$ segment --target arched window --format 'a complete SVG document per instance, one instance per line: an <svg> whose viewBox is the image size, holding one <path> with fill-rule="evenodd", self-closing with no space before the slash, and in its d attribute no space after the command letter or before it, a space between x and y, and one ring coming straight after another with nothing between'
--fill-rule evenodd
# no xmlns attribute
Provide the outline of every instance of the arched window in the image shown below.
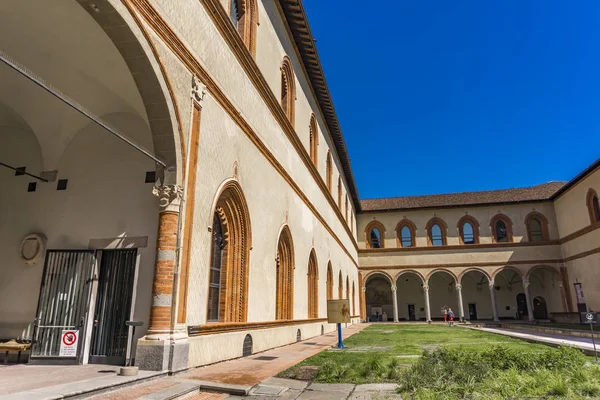
<svg viewBox="0 0 600 400"><path fill-rule="evenodd" d="M428 246L442 246L447 244L447 226L445 222L440 218L434 217L428 223L426 227L428 239Z"/></svg>
<svg viewBox="0 0 600 400"><path fill-rule="evenodd" d="M367 226L365 230L366 236L366 247L372 249L383 248L385 247L384 240L385 227L378 221L375 220L370 222Z"/></svg>
<svg viewBox="0 0 600 400"><path fill-rule="evenodd" d="M502 214L499 214L492 218L490 225L492 230L492 236L494 243L513 242L512 221L507 216Z"/></svg>
<svg viewBox="0 0 600 400"><path fill-rule="evenodd" d="M595 190L590 188L587 195L587 201L586 201L588 209L591 224L595 223L600 222L600 205L598 195Z"/></svg>
<svg viewBox="0 0 600 400"><path fill-rule="evenodd" d="M248 209L241 189L236 182L229 182L219 197L213 218L210 268L209 275L209 287L207 311L207 322L245 322L247 318L247 300L249 271L248 266L251 233Z"/></svg>
<svg viewBox="0 0 600 400"><path fill-rule="evenodd" d="M342 204L342 185L341 174L338 178L338 194L337 201L338 207L340 210L341 212Z"/></svg>
<svg viewBox="0 0 600 400"><path fill-rule="evenodd" d="M457 225L461 244L479 244L479 224L477 220L471 216L465 215L458 221Z"/></svg>
<svg viewBox="0 0 600 400"><path fill-rule="evenodd" d="M308 267L308 318L318 318L318 268L316 255L314 249L310 252Z"/></svg>
<svg viewBox="0 0 600 400"><path fill-rule="evenodd" d="M537 212L532 212L526 216L525 222L527 229L528 236L528 240L532 242L545 241L549 240L548 222L544 215Z"/></svg>
<svg viewBox="0 0 600 400"><path fill-rule="evenodd" d="M289 320L293 319L293 300L294 278L294 257L293 246L290 229L286 226L281 233L278 244L277 253L276 278L276 285L277 289L276 298L276 320Z"/></svg>
<svg viewBox="0 0 600 400"><path fill-rule="evenodd" d="M351 212L350 217L350 228L352 235L354 232L354 224L353 215Z"/></svg>
<svg viewBox="0 0 600 400"><path fill-rule="evenodd" d="M353 280L352 285L352 315L355 316L356 314L355 306L356 304L355 287L355 283Z"/></svg>
<svg viewBox="0 0 600 400"><path fill-rule="evenodd" d="M350 291L349 278L347 275L346 282L346 299L350 300Z"/></svg>
<svg viewBox="0 0 600 400"><path fill-rule="evenodd" d="M286 115L293 126L295 121L295 100L296 96L295 89L295 79L291 62L289 58L285 55L281 68L281 105Z"/></svg>
<svg viewBox="0 0 600 400"><path fill-rule="evenodd" d="M317 124L315 115L311 114L309 126L309 132L310 138L309 136L310 156L311 160L316 167L318 167L318 139L319 141Z"/></svg>
<svg viewBox="0 0 600 400"><path fill-rule="evenodd" d="M258 17L257 0L229 0L229 12L231 21L237 29L240 36L253 57L256 57L256 41L258 21Z"/></svg>
<svg viewBox="0 0 600 400"><path fill-rule="evenodd" d="M402 219L398 224L396 228L397 240L397 247L416 247L416 228L415 224L411 221L407 219Z"/></svg>
<svg viewBox="0 0 600 400"><path fill-rule="evenodd" d="M333 298L333 284L334 280L331 262L328 262L327 271L327 300L332 300Z"/></svg>
<svg viewBox="0 0 600 400"><path fill-rule="evenodd" d="M345 199L345 209L344 207L345 213L345 219L347 223L348 219L348 197L346 194Z"/></svg>
<svg viewBox="0 0 600 400"><path fill-rule="evenodd" d="M338 283L339 281L338 292L338 299L343 299L343 279L341 269L339 273L339 278Z"/></svg>
<svg viewBox="0 0 600 400"><path fill-rule="evenodd" d="M331 194L333 195L332 188L332 158L331 153L328 149L327 153L326 164L326 181L327 187Z"/></svg>

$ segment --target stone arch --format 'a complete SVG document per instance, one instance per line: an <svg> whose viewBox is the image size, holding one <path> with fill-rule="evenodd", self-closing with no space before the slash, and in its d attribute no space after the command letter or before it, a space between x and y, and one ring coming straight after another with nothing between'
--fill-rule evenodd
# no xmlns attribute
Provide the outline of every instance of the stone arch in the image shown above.
<svg viewBox="0 0 600 400"><path fill-rule="evenodd" d="M528 280L532 273L538 270L546 270L554 273L559 279L561 276L560 272L556 268L549 265L545 265L541 264L543 265L537 265L532 267L527 270L524 276Z"/></svg>
<svg viewBox="0 0 600 400"><path fill-rule="evenodd" d="M454 280L455 284L456 283L458 282L458 278L451 270L444 268L435 268L426 275L425 278L426 281L429 281L432 276L437 273L442 272L446 273L451 276Z"/></svg>
<svg viewBox="0 0 600 400"><path fill-rule="evenodd" d="M158 174L163 184L183 184L185 157L185 144L181 127L180 118L174 93L159 55L148 34L136 14L127 3L123 4L115 0L110 0L102 3L101 7L92 8L86 3L80 4L86 11L98 24L112 41L125 60L132 76L144 78L135 80L146 110L153 141L154 154L168 166ZM120 26L118 35L114 30L114 26ZM119 45L126 42L127 46ZM137 62L127 62L133 59Z"/></svg>
<svg viewBox="0 0 600 400"><path fill-rule="evenodd" d="M251 243L251 227L249 210L241 187L237 181L231 180L223 185L217 199L214 211L214 219L219 221L223 236L223 241L221 251L220 273L218 287L218 295L219 299L218 308L218 322L247 322L248 296L249 262ZM218 244L213 240L211 251L211 263L214 262L215 248ZM213 283L209 276L209 293L211 292L210 287ZM209 295L208 306L210 315L211 302ZM215 233L213 228L213 238Z"/></svg>
<svg viewBox="0 0 600 400"><path fill-rule="evenodd" d="M457 227L459 235L460 244L465 244L464 237L464 233L463 231L465 223L469 223L473 229L473 238L474 244L479 244L479 223L474 217L469 215L464 215L457 223Z"/></svg>
<svg viewBox="0 0 600 400"><path fill-rule="evenodd" d="M480 268L474 267L470 267L472 268L468 268L460 273L457 277L457 283L460 284L462 283L462 279L467 273L472 272L479 272L483 274L488 280L490 282L492 281L492 277L484 270Z"/></svg>
<svg viewBox="0 0 600 400"><path fill-rule="evenodd" d="M528 269L523 278L523 281L529 283L531 292L531 298L536 297L533 289L534 287L531 277L536 271L546 271L550 272L558 287L558 293L560 297L561 308L560 311L569 311L569 306L567 298L567 293L568 287L565 287L562 274L560 272L557 268L549 265L541 264L542 265L537 265ZM554 299L551 298L552 290L551 288L549 293L547 289L543 289L545 300L549 300L549 303L552 303ZM543 277L538 276L540 283L543 288ZM536 314L535 301L533 301L533 307L534 315ZM535 316L535 318L541 318L543 317Z"/></svg>
<svg viewBox="0 0 600 400"><path fill-rule="evenodd" d="M293 319L294 279L294 251L291 233L289 228L286 224L281 232L278 240L276 264L276 320L289 320Z"/></svg>
<svg viewBox="0 0 600 400"><path fill-rule="evenodd" d="M287 55L283 59L281 67L281 105L285 114L293 127L294 127L295 115L296 86L295 82L295 78L291 61Z"/></svg>
<svg viewBox="0 0 600 400"><path fill-rule="evenodd" d="M385 248L385 228L383 224L377 220L373 220L365 227L366 248L374 248L371 239L371 233L374 229L378 229L380 233L380 248Z"/></svg>
<svg viewBox="0 0 600 400"><path fill-rule="evenodd" d="M394 282L397 282L399 278L403 275L408 274L413 274L417 276L420 280L422 284L425 284L426 280L424 276L419 272L417 270L413 270L409 269L410 270L404 270L398 273L394 278Z"/></svg>
<svg viewBox="0 0 600 400"><path fill-rule="evenodd" d="M385 277L390 283L391 285L394 282L392 278L389 274L384 271L371 271L364 277L364 281L365 287L368 282L369 279L376 275L380 275Z"/></svg>
<svg viewBox="0 0 600 400"><path fill-rule="evenodd" d="M329 300L333 299L333 288L334 282L333 271L331 263L331 261L329 261L327 267L327 280L326 285L327 283L327 299Z"/></svg>
<svg viewBox="0 0 600 400"><path fill-rule="evenodd" d="M416 247L416 233L417 229L415 224L411 220L404 218L397 224L396 229L396 240L398 248L403 247ZM411 238L411 242L410 246L404 246L402 239L402 230L405 226L409 229Z"/></svg>
<svg viewBox="0 0 600 400"><path fill-rule="evenodd" d="M308 292L308 318L318 318L318 266L316 254L314 249L312 249L309 256L308 267Z"/></svg>
<svg viewBox="0 0 600 400"><path fill-rule="evenodd" d="M428 222L426 226L427 238L428 242L428 246L433 246L432 229L434 225L438 225L440 227L442 239L442 245L447 245L447 225L444 220L438 217L432 217Z"/></svg>
<svg viewBox="0 0 600 400"><path fill-rule="evenodd" d="M527 215L525 219L525 223L527 230L528 237L528 241L534 241L532 235L531 223L534 219L538 221L540 225L542 237L542 241L548 241L549 239L548 221L546 217L542 214L536 211L532 211Z"/></svg>
<svg viewBox="0 0 600 400"><path fill-rule="evenodd" d="M493 243L498 243L503 242L498 240L498 233L496 227L497 223L501 221L505 224L507 237L507 242L513 242L513 230L512 225L513 225L512 221L509 217L501 213L496 215L491 219L490 223L490 227L492 234Z"/></svg>
<svg viewBox="0 0 600 400"><path fill-rule="evenodd" d="M318 150L319 140L318 127L315 115L311 114L309 125L309 152L311 160L318 169Z"/></svg>

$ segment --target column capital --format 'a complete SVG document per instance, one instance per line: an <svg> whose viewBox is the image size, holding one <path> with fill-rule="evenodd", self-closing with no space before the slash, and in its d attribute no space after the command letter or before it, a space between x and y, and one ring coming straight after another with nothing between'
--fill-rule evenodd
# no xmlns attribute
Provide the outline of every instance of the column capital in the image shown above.
<svg viewBox="0 0 600 400"><path fill-rule="evenodd" d="M526 290L530 285L530 283L528 279L527 278L523 278L522 283L523 286Z"/></svg>
<svg viewBox="0 0 600 400"><path fill-rule="evenodd" d="M193 99L201 106L206 96L207 91L205 86L200 80L197 76L194 76L192 80L192 87L191 94Z"/></svg>
<svg viewBox="0 0 600 400"><path fill-rule="evenodd" d="M428 284L424 284L423 286L423 290L425 291L429 291L429 286Z"/></svg>
<svg viewBox="0 0 600 400"><path fill-rule="evenodd" d="M457 289L458 291L462 290L462 285L460 284L455 284L456 291Z"/></svg>
<svg viewBox="0 0 600 400"><path fill-rule="evenodd" d="M362 288L362 292L366 292L366 288L364 285Z"/></svg>
<svg viewBox="0 0 600 400"><path fill-rule="evenodd" d="M490 280L489 282L489 286L490 290L493 290L495 286L495 284L494 280Z"/></svg>
<svg viewBox="0 0 600 400"><path fill-rule="evenodd" d="M178 185L154 185L152 191L155 196L159 197L159 206L161 212L166 211L179 212L179 207L180 203L183 193L183 188Z"/></svg>
<svg viewBox="0 0 600 400"><path fill-rule="evenodd" d="M396 292L397 290L397 289L396 285L391 285L391 290L392 292Z"/></svg>

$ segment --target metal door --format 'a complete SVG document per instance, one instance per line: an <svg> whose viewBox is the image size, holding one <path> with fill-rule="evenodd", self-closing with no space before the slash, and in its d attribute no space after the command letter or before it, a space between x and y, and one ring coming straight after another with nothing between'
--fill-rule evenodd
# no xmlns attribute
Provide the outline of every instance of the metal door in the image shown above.
<svg viewBox="0 0 600 400"><path fill-rule="evenodd" d="M408 307L409 321L415 321L416 319L415 309L415 305L413 304L409 304Z"/></svg>
<svg viewBox="0 0 600 400"><path fill-rule="evenodd" d="M468 303L469 315L469 320L474 321L472 320L477 320L477 311L476 304L472 303L470 303L469 305Z"/></svg>
<svg viewBox="0 0 600 400"><path fill-rule="evenodd" d="M137 254L137 249L128 249L126 250L103 250L101 256L92 340L90 350L90 362L117 365L124 365L127 353L129 329L125 324L131 317L132 302Z"/></svg>
<svg viewBox="0 0 600 400"><path fill-rule="evenodd" d="M56 363L75 364L80 362L84 333L84 324L86 319L95 258L94 250L47 250L39 297L34 329L30 360L31 363L40 363L47 362ZM78 331L76 355L60 357L60 353L63 331Z"/></svg>
<svg viewBox="0 0 600 400"><path fill-rule="evenodd" d="M519 318L523 318L523 317L527 318L528 314L528 309L527 305L526 296L524 293L519 293L516 298L517 305L517 309Z"/></svg>

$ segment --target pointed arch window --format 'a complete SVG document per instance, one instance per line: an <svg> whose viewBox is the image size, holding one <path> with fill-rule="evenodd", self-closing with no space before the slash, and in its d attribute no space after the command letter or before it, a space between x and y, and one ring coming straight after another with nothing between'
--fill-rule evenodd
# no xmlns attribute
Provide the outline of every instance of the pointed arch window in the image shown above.
<svg viewBox="0 0 600 400"><path fill-rule="evenodd" d="M349 278L347 275L346 282L346 299L350 300L350 291Z"/></svg>
<svg viewBox="0 0 600 400"><path fill-rule="evenodd" d="M318 144L319 140L318 129L315 115L311 114L309 126L309 137L310 157L313 164L318 168Z"/></svg>
<svg viewBox="0 0 600 400"><path fill-rule="evenodd" d="M316 255L313 249L309 255L308 274L308 318L318 318L318 268Z"/></svg>
<svg viewBox="0 0 600 400"><path fill-rule="evenodd" d="M407 219L403 219L403 220L399 222L396 229L397 239L397 247L416 247L416 228L415 224L411 221Z"/></svg>
<svg viewBox="0 0 600 400"><path fill-rule="evenodd" d="M225 187L219 198L213 217L211 252L210 258L208 299L207 310L207 322L243 322L247 321L249 262L249 250L251 246L251 235L249 215L245 199L238 182L230 182Z"/></svg>
<svg viewBox="0 0 600 400"><path fill-rule="evenodd" d="M292 125L294 127L295 117L295 101L296 97L295 78L291 62L289 58L285 55L281 68L281 105L285 114Z"/></svg>
<svg viewBox="0 0 600 400"><path fill-rule="evenodd" d="M341 270L340 269L338 283L339 283L338 288L338 299L343 299L343 279Z"/></svg>
<svg viewBox="0 0 600 400"><path fill-rule="evenodd" d="M528 240L532 242L546 241L549 240L548 222L545 216L538 212L534 211L527 215L525 222L527 229L528 236Z"/></svg>
<svg viewBox="0 0 600 400"><path fill-rule="evenodd" d="M346 194L345 199L345 208L344 206L345 214L345 220L347 223L348 219L348 197Z"/></svg>
<svg viewBox="0 0 600 400"><path fill-rule="evenodd" d="M479 244L479 223L473 216L465 215L458 221L457 226L458 227L460 243L463 244Z"/></svg>
<svg viewBox="0 0 600 400"><path fill-rule="evenodd" d="M441 219L436 217L431 219L428 223L426 227L428 239L428 246L443 246L447 244L447 224Z"/></svg>
<svg viewBox="0 0 600 400"><path fill-rule="evenodd" d="M280 236L277 249L276 276L276 320L288 320L293 319L293 300L294 278L294 253L291 233L287 225L283 230Z"/></svg>
<svg viewBox="0 0 600 400"><path fill-rule="evenodd" d="M331 262L328 262L327 273L327 300L332 300L333 298L333 287L334 281L333 272L331 264Z"/></svg>
<svg viewBox="0 0 600 400"><path fill-rule="evenodd" d="M586 204L587 202L588 211L590 219L590 223L593 224L600 222L600 204L598 195L595 190L590 188L588 191Z"/></svg>
<svg viewBox="0 0 600 400"><path fill-rule="evenodd" d="M326 181L327 187L331 194L333 195L332 180L332 173L333 175L332 168L332 158L331 153L328 149L327 153L326 162Z"/></svg>
<svg viewBox="0 0 600 400"><path fill-rule="evenodd" d="M366 236L366 247L372 249L383 248L385 247L384 242L384 237L385 229L383 225L378 221L375 220L370 222L367 226L365 230Z"/></svg>
<svg viewBox="0 0 600 400"><path fill-rule="evenodd" d="M492 218L490 225L492 232L492 238L494 243L504 243L513 241L512 222L507 216L502 214L499 214Z"/></svg>
<svg viewBox="0 0 600 400"><path fill-rule="evenodd" d="M236 28L245 45L254 58L256 55L256 41L258 22L258 15L257 0L229 0L229 15L232 22Z"/></svg>
<svg viewBox="0 0 600 400"><path fill-rule="evenodd" d="M338 178L338 192L337 203L338 207L340 210L341 212L342 204L342 187L341 174Z"/></svg>

